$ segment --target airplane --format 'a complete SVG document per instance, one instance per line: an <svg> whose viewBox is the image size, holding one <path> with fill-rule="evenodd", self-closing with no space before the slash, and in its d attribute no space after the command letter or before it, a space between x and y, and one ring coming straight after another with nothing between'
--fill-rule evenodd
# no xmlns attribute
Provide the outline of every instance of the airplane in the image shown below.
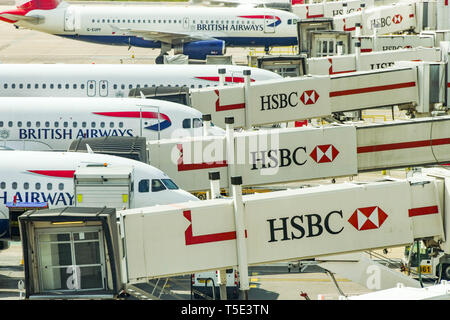
<svg viewBox="0 0 450 320"><path fill-rule="evenodd" d="M202 115L200 111L181 104L155 99L123 98L61 98L27 97L11 98L0 98L0 146L23 150L46 151L66 151L74 139L92 138L106 136L140 136L152 140L165 139L184 136L203 136L203 130ZM212 125L208 127L208 135L225 135L225 130Z"/></svg>
<svg viewBox="0 0 450 320"><path fill-rule="evenodd" d="M0 97L23 97L27 96L38 97L127 97L132 88L141 88L166 86L167 87L178 87L199 88L219 85L218 69L225 69L225 84L244 83L243 70L251 70L251 81L278 79L283 78L276 73L263 69L232 65L198 65L190 64L186 65L124 64L0 64Z"/></svg>
<svg viewBox="0 0 450 320"><path fill-rule="evenodd" d="M11 150L0 150L0 155L2 162L0 169L0 214L4 217L8 217L7 202L24 202L29 203L46 202L50 208L74 205L74 189L73 176L76 169L90 165L98 165L112 167L134 167L133 185L134 195L130 200L130 207L136 208L161 204L168 204L200 200L188 192L178 188L174 181L162 171L152 166L139 161L110 155L91 153L65 152L29 151Z"/></svg>
<svg viewBox="0 0 450 320"><path fill-rule="evenodd" d="M132 4L119 5L103 4L88 5L80 4L71 4L58 0L18 0L16 9L0 12L0 20L22 27L72 39L110 45L121 45L162 49L155 63L162 63L162 56L172 49L177 54L183 54L192 59L205 60L207 55L224 55L226 47L264 47L267 52L271 46L282 46L297 45L297 16L293 13L280 10L247 6L233 8L225 7L218 10L214 7L189 5L181 6L138 5Z"/></svg>

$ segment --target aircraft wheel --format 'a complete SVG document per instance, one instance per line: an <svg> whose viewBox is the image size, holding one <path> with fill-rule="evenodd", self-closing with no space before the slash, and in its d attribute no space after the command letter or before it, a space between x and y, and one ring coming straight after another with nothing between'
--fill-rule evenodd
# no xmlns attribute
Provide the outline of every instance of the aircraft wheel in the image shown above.
<svg viewBox="0 0 450 320"><path fill-rule="evenodd" d="M164 59L163 55L158 55L160 56L157 56L155 60L155 64L164 64Z"/></svg>

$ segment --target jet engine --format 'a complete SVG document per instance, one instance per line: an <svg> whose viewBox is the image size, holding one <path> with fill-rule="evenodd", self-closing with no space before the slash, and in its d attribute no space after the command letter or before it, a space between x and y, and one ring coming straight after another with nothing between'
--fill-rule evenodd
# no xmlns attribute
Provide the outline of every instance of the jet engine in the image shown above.
<svg viewBox="0 0 450 320"><path fill-rule="evenodd" d="M225 46L225 42L221 40L201 40L203 41L198 41L181 44L174 47L174 54L183 54L189 56L190 59L205 60L207 55L224 55L226 50Z"/></svg>

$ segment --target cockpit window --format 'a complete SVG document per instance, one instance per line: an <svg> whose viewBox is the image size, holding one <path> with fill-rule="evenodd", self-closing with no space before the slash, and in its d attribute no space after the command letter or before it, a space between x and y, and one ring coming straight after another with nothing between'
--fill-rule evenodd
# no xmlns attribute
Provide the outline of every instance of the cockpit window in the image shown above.
<svg viewBox="0 0 450 320"><path fill-rule="evenodd" d="M191 127L191 119L184 119L182 123L182 127L186 129L192 128Z"/></svg>
<svg viewBox="0 0 450 320"><path fill-rule="evenodd" d="M198 128L203 126L202 120L198 118L194 118L193 121L193 126L194 128Z"/></svg>
<svg viewBox="0 0 450 320"><path fill-rule="evenodd" d="M138 191L141 192L149 192L149 179L144 179L139 181Z"/></svg>
<svg viewBox="0 0 450 320"><path fill-rule="evenodd" d="M161 191L166 189L166 188L162 182L158 179L153 179L152 182L152 192L156 192Z"/></svg>
<svg viewBox="0 0 450 320"><path fill-rule="evenodd" d="M161 179L164 184L167 188L167 189L171 190L175 190L179 189L177 185L170 179Z"/></svg>

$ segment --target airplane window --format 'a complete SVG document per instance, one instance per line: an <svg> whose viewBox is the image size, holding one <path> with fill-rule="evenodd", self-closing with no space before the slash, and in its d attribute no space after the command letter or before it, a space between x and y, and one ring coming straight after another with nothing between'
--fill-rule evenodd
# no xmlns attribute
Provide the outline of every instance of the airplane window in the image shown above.
<svg viewBox="0 0 450 320"><path fill-rule="evenodd" d="M38 120L36 123L36 127L40 127L40 122Z"/></svg>
<svg viewBox="0 0 450 320"><path fill-rule="evenodd" d="M0 127L3 127L3 121L0 121Z"/></svg>
<svg viewBox="0 0 450 320"><path fill-rule="evenodd" d="M36 183L35 185L35 189L38 190L40 190L41 186L41 184L40 183Z"/></svg>
<svg viewBox="0 0 450 320"><path fill-rule="evenodd" d="M147 179L143 179L139 181L138 190L140 192L149 192L149 180Z"/></svg>
<svg viewBox="0 0 450 320"><path fill-rule="evenodd" d="M113 128L114 127L114 123L112 122L110 122L110 128Z"/></svg>
<svg viewBox="0 0 450 320"><path fill-rule="evenodd" d="M31 84L27 84L27 89L31 89Z"/></svg>
<svg viewBox="0 0 450 320"><path fill-rule="evenodd" d="M97 19L97 23L100 23L100 19Z"/></svg>
<svg viewBox="0 0 450 320"><path fill-rule="evenodd" d="M8 88L8 84L4 84L4 89L7 89Z"/></svg>
<svg viewBox="0 0 450 320"><path fill-rule="evenodd" d="M57 128L59 127L59 122L54 121L56 122L54 122L54 127Z"/></svg>
<svg viewBox="0 0 450 320"><path fill-rule="evenodd" d="M22 121L18 121L17 124L18 127L22 127Z"/></svg>
<svg viewBox="0 0 450 320"><path fill-rule="evenodd" d="M91 122L91 127L94 128L95 128L96 124L95 122Z"/></svg>
<svg viewBox="0 0 450 320"><path fill-rule="evenodd" d="M124 19L121 21L124 23L127 21Z"/></svg>
<svg viewBox="0 0 450 320"><path fill-rule="evenodd" d="M89 89L91 89L91 91L94 87L92 83L89 84Z"/></svg>
<svg viewBox="0 0 450 320"><path fill-rule="evenodd" d="M26 126L29 127L31 127L31 122L29 121L28 120Z"/></svg>
<svg viewBox="0 0 450 320"><path fill-rule="evenodd" d="M36 83L35 85L35 89L38 89L39 88L39 84Z"/></svg>
<svg viewBox="0 0 450 320"><path fill-rule="evenodd" d="M92 19L92 23L95 23L95 19Z"/></svg>
<svg viewBox="0 0 450 320"><path fill-rule="evenodd" d="M139 23L142 21L140 19L136 21Z"/></svg>
<svg viewBox="0 0 450 320"><path fill-rule="evenodd" d="M138 84L137 83L136 88L140 88L140 85Z"/></svg>
<svg viewBox="0 0 450 320"><path fill-rule="evenodd" d="M114 84L113 87L113 89L117 89L117 84Z"/></svg>
<svg viewBox="0 0 450 320"><path fill-rule="evenodd" d="M19 84L19 88L22 89L23 89L23 84Z"/></svg>
<svg viewBox="0 0 450 320"><path fill-rule="evenodd" d="M102 19L102 23L105 23L105 19Z"/></svg>
<svg viewBox="0 0 450 320"><path fill-rule="evenodd" d="M156 87L155 83L154 85L153 83L152 87Z"/></svg>
<svg viewBox="0 0 450 320"><path fill-rule="evenodd" d="M191 128L191 119L187 118L189 119L184 119L182 123L182 127L186 129L187 129Z"/></svg>
<svg viewBox="0 0 450 320"><path fill-rule="evenodd" d="M72 125L75 129L77 126L77 122L73 122Z"/></svg>
<svg viewBox="0 0 450 320"><path fill-rule="evenodd" d="M168 23L171 23L171 20L168 20Z"/></svg>
<svg viewBox="0 0 450 320"><path fill-rule="evenodd" d="M123 122L119 122L119 128L122 128L123 126Z"/></svg>
<svg viewBox="0 0 450 320"><path fill-rule="evenodd" d="M87 125L87 123L86 122L82 122L82 126L84 129Z"/></svg>
<svg viewBox="0 0 450 320"><path fill-rule="evenodd" d="M29 183L27 182L25 182L23 186L24 189L27 190L29 189Z"/></svg>
<svg viewBox="0 0 450 320"><path fill-rule="evenodd" d="M161 191L166 189L166 188L161 181L162 180L156 179L152 179L152 192L156 192Z"/></svg>
<svg viewBox="0 0 450 320"><path fill-rule="evenodd" d="M49 127L50 126L50 122L48 121L45 122L45 127Z"/></svg>
<svg viewBox="0 0 450 320"><path fill-rule="evenodd" d="M113 18L112 23L115 23L115 19L114 20ZM119 21L119 20L118 19L118 21Z"/></svg>
<svg viewBox="0 0 450 320"><path fill-rule="evenodd" d="M198 118L194 118L193 121L193 126L194 128L198 128L203 126L202 120Z"/></svg>
<svg viewBox="0 0 450 320"><path fill-rule="evenodd" d="M158 20L158 23L161 23L161 20Z"/></svg>
<svg viewBox="0 0 450 320"><path fill-rule="evenodd" d="M104 128L105 126L105 122L101 122L100 125L101 128Z"/></svg>
<svg viewBox="0 0 450 320"><path fill-rule="evenodd" d="M52 185L53 184L49 183L47 185L47 190L52 190Z"/></svg>
<svg viewBox="0 0 450 320"><path fill-rule="evenodd" d="M147 88L149 86L146 84L145 83L144 88Z"/></svg>
<svg viewBox="0 0 450 320"><path fill-rule="evenodd" d="M110 19L107 19L107 23L110 23Z"/></svg>
<svg viewBox="0 0 450 320"><path fill-rule="evenodd" d="M63 183L59 183L58 185L58 189L61 191L64 190L64 184Z"/></svg>
<svg viewBox="0 0 450 320"><path fill-rule="evenodd" d="M121 86L121 89L125 89L125 85L123 83Z"/></svg>
<svg viewBox="0 0 450 320"><path fill-rule="evenodd" d="M132 89L132 84L129 84L129 89Z"/></svg>
<svg viewBox="0 0 450 320"><path fill-rule="evenodd" d="M42 88L45 89L46 89L46 84L42 84Z"/></svg>
<svg viewBox="0 0 450 320"><path fill-rule="evenodd" d="M83 85L82 83L80 86L81 89L84 89L85 87L84 83Z"/></svg>
<svg viewBox="0 0 450 320"><path fill-rule="evenodd" d="M128 23L132 22L130 21L132 20L128 19Z"/></svg>
<svg viewBox="0 0 450 320"><path fill-rule="evenodd" d="M63 125L66 129L68 126L68 122L64 121L66 122L63 122Z"/></svg>
<svg viewBox="0 0 450 320"><path fill-rule="evenodd" d="M12 185L12 189L15 189L13 190L17 189L17 182L13 182Z"/></svg>
<svg viewBox="0 0 450 320"><path fill-rule="evenodd" d="M73 84L73 89L77 89L77 84Z"/></svg>
<svg viewBox="0 0 450 320"><path fill-rule="evenodd" d="M50 84L50 89L54 89L54 84Z"/></svg>
<svg viewBox="0 0 450 320"><path fill-rule="evenodd" d="M202 85L198 85L198 88L202 88Z"/></svg>
<svg viewBox="0 0 450 320"><path fill-rule="evenodd" d="M133 18L132 22L135 23L136 22Z"/></svg>
<svg viewBox="0 0 450 320"><path fill-rule="evenodd" d="M66 84L65 87L67 89L69 89L69 84Z"/></svg>
<svg viewBox="0 0 450 320"><path fill-rule="evenodd" d="M156 23L156 20L153 20L153 23Z"/></svg>
<svg viewBox="0 0 450 320"><path fill-rule="evenodd" d="M195 85L192 85L189 87L194 88L195 88Z"/></svg>
<svg viewBox="0 0 450 320"><path fill-rule="evenodd" d="M181 24L181 20L178 20L178 23ZM195 22L196 21L192 22L195 23Z"/></svg>
<svg viewBox="0 0 450 320"><path fill-rule="evenodd" d="M1 182L0 184L0 188L3 189L7 188L6 187L6 183L5 182Z"/></svg>
<svg viewBox="0 0 450 320"><path fill-rule="evenodd" d="M59 89L63 88L62 87L61 83L60 85L59 83L57 87L59 88L57 89Z"/></svg>
<svg viewBox="0 0 450 320"><path fill-rule="evenodd" d="M167 188L167 189L172 190L176 190L180 188L170 179L161 179L164 184Z"/></svg>
<svg viewBox="0 0 450 320"><path fill-rule="evenodd" d="M15 89L15 84L13 83L11 87L13 88L11 89Z"/></svg>
<svg viewBox="0 0 450 320"><path fill-rule="evenodd" d="M11 121L8 122L8 127L12 127L13 126L13 122Z"/></svg>

